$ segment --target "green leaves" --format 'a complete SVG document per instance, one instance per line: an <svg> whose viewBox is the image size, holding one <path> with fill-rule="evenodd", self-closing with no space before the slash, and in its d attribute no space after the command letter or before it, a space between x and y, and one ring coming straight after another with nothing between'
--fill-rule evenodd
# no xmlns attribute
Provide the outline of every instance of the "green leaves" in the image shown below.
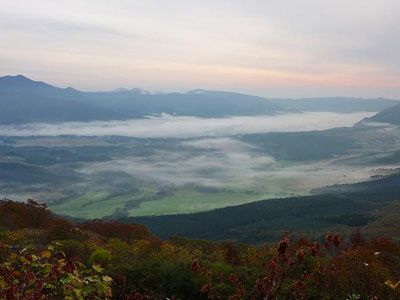
<svg viewBox="0 0 400 300"><path fill-rule="evenodd" d="M103 268L99 265L98 264L94 264L92 267L95 271L99 273L103 272Z"/></svg>

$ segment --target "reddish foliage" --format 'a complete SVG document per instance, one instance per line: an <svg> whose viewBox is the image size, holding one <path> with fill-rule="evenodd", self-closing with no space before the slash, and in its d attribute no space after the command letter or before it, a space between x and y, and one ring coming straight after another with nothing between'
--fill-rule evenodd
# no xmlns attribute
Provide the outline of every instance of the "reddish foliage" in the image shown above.
<svg viewBox="0 0 400 300"><path fill-rule="evenodd" d="M210 291L212 287L212 284L211 283L207 283L205 284L201 287L200 292L203 294L208 294Z"/></svg>
<svg viewBox="0 0 400 300"><path fill-rule="evenodd" d="M224 252L225 257L225 261L230 264L234 265L238 265L240 262L240 258L237 250L235 245L231 242L224 242L221 246Z"/></svg>
<svg viewBox="0 0 400 300"><path fill-rule="evenodd" d="M60 218L56 218L48 222L46 229L47 236L48 240L65 240L70 239L77 236L76 233L78 229L76 225L64 219Z"/></svg>
<svg viewBox="0 0 400 300"><path fill-rule="evenodd" d="M200 264L198 260L196 260L192 262L192 267L191 265L192 272L197 273L199 273L201 270Z"/></svg>
<svg viewBox="0 0 400 300"><path fill-rule="evenodd" d="M227 242L216 244L185 240L172 243L153 238L147 228L141 225L96 220L78 224L57 217L47 210L46 206L31 200L25 203L19 203L6 200L0 202L0 225L9 229L27 229L4 234L3 239L11 237L16 239L29 234L28 242L34 241L43 248L43 241L64 240L56 245L68 256L54 254L54 259L62 263L62 269L53 266L45 280L38 279L35 273L28 270L22 274L18 268L0 270L10 278L4 278L10 282L13 277L28 283L35 281L39 290L48 282L56 281L61 271L67 274L74 273L79 267L79 262L85 262L95 246L106 247L110 238L117 238L128 243L120 242L127 248L125 257L147 268L146 259L154 259L163 266L162 272L169 271L176 258L187 265L187 272L191 271L196 280L185 278L183 282L195 285L197 296L212 299L323 299L344 299L350 294L360 295L362 299L400 299L400 245L385 238L366 239L358 232L354 233L349 241L343 241L342 237L336 234L327 234L323 243L313 242L303 238L296 241L291 240L287 234L273 247L266 246L259 248ZM130 264L117 265L115 258L111 267L118 266L122 272L111 268L114 279L116 298L126 300L137 300L154 299L154 295L164 298L168 296L161 293L155 293L146 283L134 284L127 282L124 274L126 267L133 275L136 271ZM0 243L0 261L16 249L20 249L18 242L7 247ZM1 295L6 299L12 299L18 288L12 287ZM24 259L28 264L35 256L24 255ZM118 250L110 250L114 256L121 255L117 246ZM39 299L40 295L32 294L30 299ZM135 243L130 242L141 239L148 240ZM168 293L174 294L176 290L169 290ZM153 286L158 281L151 279Z"/></svg>
<svg viewBox="0 0 400 300"><path fill-rule="evenodd" d="M1 201L0 202L0 216L5 216L0 218L0 225L7 228L11 230L26 228L42 228L53 218L53 214L48 210L46 204L40 204L32 199L28 199L27 202L16 202L6 199Z"/></svg>
<svg viewBox="0 0 400 300"><path fill-rule="evenodd" d="M130 241L142 239L148 239L152 236L150 232L145 226L137 224L127 224L114 221L107 221L96 220L92 221L88 221L81 224L80 228L94 232L104 237L109 238L117 238L126 241Z"/></svg>
<svg viewBox="0 0 400 300"><path fill-rule="evenodd" d="M282 239L282 240L278 242L277 250L279 254L283 255L287 253L286 252L289 246L289 239L287 235Z"/></svg>

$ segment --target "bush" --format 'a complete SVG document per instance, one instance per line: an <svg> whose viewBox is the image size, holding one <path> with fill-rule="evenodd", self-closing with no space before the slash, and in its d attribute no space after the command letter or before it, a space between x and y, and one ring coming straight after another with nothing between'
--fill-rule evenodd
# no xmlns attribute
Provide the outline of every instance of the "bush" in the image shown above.
<svg viewBox="0 0 400 300"><path fill-rule="evenodd" d="M5 253L4 260L0 266L0 299L7 299L7 300L20 299L111 299L111 285L112 279L101 274L102 269L98 267L92 268L86 268L81 262L71 259L67 259L61 252L56 252L50 247L43 251L25 248L18 252L13 251Z"/></svg>
<svg viewBox="0 0 400 300"><path fill-rule="evenodd" d="M90 256L88 260L88 263L91 265L98 264L102 266L106 266L109 262L111 257L110 252L106 250L101 248L97 248Z"/></svg>

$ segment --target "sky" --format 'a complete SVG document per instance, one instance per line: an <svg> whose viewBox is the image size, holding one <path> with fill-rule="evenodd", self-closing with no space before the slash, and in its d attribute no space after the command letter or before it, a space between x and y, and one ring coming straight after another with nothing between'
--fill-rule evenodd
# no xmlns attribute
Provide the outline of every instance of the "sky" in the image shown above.
<svg viewBox="0 0 400 300"><path fill-rule="evenodd" d="M67 0L0 0L0 76L20 74L61 87L71 86L83 90L109 90L122 87L129 88L137 87L152 91L185 91L198 88L205 89L234 91L269 97L292 97L347 96L400 98L400 0L218 0L186 1L170 0L112 0Z"/></svg>

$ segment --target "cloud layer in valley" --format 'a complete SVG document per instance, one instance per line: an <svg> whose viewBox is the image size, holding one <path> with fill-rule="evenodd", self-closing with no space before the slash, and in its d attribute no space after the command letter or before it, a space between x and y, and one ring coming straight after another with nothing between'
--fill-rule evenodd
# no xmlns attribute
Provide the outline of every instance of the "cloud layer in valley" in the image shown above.
<svg viewBox="0 0 400 300"><path fill-rule="evenodd" d="M86 173L94 173L104 171L122 171L137 177L151 178L163 181L168 181L179 185L193 183L198 185L215 186L236 184L240 182L244 183L251 178L264 175L266 170L272 167L275 161L271 156L257 154L252 152L252 147L249 145L230 138L207 138L181 142L182 151L178 152L159 150L153 154L143 157L128 157L107 162L89 164L80 171ZM194 150L198 149L201 151L191 151Z"/></svg>
<svg viewBox="0 0 400 300"><path fill-rule="evenodd" d="M145 156L130 156L105 162L88 163L78 171L87 175L113 171L124 172L135 177L154 179L160 182L168 182L178 185L193 184L197 186L202 186L239 189L248 189L263 194L267 194L271 197L293 193L308 193L311 189L330 184L355 182L365 180L375 173L374 167L351 167L344 165L331 164L334 160L317 161L284 166L268 154L255 151L252 145L239 141L234 138L205 138L177 141L181 147L181 151L177 152L166 150L158 150Z"/></svg>
<svg viewBox="0 0 400 300"><path fill-rule="evenodd" d="M220 118L210 118L206 119L186 116L176 116L164 115L157 117L151 117L144 119L136 119L124 121L88 122L83 123L77 122L73 122L54 124L31 124L12 126L0 126L0 135L7 136L53 136L66 135L99 136L116 135L143 138L180 138L203 137L207 136L212 137L219 137L255 133L278 132L293 132L317 130L322 130L337 127L348 127L352 126L363 118L373 115L373 113L367 112L363 112L348 114L344 114L325 112L305 112L305 113L277 115L275 116L255 116Z"/></svg>

